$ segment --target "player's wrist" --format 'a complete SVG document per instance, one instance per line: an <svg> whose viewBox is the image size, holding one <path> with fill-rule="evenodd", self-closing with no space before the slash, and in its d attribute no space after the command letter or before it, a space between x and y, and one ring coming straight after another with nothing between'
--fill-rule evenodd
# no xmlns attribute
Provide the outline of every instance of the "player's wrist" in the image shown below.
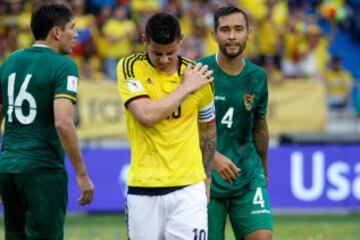
<svg viewBox="0 0 360 240"><path fill-rule="evenodd" d="M86 169L84 170L78 171L76 174L77 177L84 177L88 176L88 173Z"/></svg>
<svg viewBox="0 0 360 240"><path fill-rule="evenodd" d="M189 86L186 85L188 84L182 84L179 88L180 92L183 97L187 97L189 95L193 92L192 88Z"/></svg>

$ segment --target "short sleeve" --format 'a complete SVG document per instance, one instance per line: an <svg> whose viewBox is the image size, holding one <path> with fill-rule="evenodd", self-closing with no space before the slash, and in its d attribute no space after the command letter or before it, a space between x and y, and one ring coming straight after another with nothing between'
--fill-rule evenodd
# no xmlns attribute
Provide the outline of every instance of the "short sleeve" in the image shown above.
<svg viewBox="0 0 360 240"><path fill-rule="evenodd" d="M117 66L118 89L120 94L121 99L124 105L126 106L129 102L131 100L139 97L148 96L148 94L144 88L143 85L137 75L133 73L135 71L132 70L130 75L129 70L130 66L134 67L134 65L130 64L132 60L131 59L131 55L130 57L122 58L119 62Z"/></svg>
<svg viewBox="0 0 360 240"><path fill-rule="evenodd" d="M199 122L210 122L215 120L215 112L214 97L213 88L211 84L208 84L202 89L203 93L201 100L200 99L198 118Z"/></svg>
<svg viewBox="0 0 360 240"><path fill-rule="evenodd" d="M77 67L75 63L69 59L65 59L67 60L59 66L57 70L56 68L54 79L55 77L55 99L59 99L61 98L70 100L73 104L75 104L77 99L77 95L78 83L79 75Z"/></svg>
<svg viewBox="0 0 360 240"><path fill-rule="evenodd" d="M254 115L255 118L257 119L266 117L267 112L268 100L268 82L266 74L264 73L261 78L261 82L259 82L259 86L260 86L258 99L257 104Z"/></svg>

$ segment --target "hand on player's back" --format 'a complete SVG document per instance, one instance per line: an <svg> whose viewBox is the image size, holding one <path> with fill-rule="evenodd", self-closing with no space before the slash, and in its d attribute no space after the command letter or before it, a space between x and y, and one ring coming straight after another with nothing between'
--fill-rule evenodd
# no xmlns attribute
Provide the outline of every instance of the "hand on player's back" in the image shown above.
<svg viewBox="0 0 360 240"><path fill-rule="evenodd" d="M193 93L200 89L205 85L213 81L212 72L213 71L209 70L207 65L202 65L201 63L197 63L193 68L189 63L186 68L184 74L182 86L190 93Z"/></svg>

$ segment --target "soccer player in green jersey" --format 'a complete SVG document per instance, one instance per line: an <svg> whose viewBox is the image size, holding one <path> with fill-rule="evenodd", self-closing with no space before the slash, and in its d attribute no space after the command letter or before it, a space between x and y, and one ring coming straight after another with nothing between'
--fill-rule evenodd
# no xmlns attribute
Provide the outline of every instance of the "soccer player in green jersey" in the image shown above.
<svg viewBox="0 0 360 240"><path fill-rule="evenodd" d="M210 200L208 207L209 240L224 240L225 223L228 215L230 219L236 239L255 240L272 240L272 216L269 204L267 189L267 170L268 132L266 114L268 99L267 78L264 70L245 58L243 54L249 36L250 30L248 17L243 10L233 7L222 7L214 14L214 27L213 36L219 47L219 53L199 60L201 62L208 65L213 72L215 89L215 100L217 135L216 153L213 166Z"/></svg>
<svg viewBox="0 0 360 240"><path fill-rule="evenodd" d="M73 120L74 105L76 101L78 71L74 62L64 55L71 53L72 46L77 35L71 10L63 5L41 5L33 14L31 20L31 29L35 39L35 43L32 47L14 52L3 63L0 68L0 81L1 113L0 120L4 117L5 127L0 159L0 192L4 206L5 234L5 239L35 239L58 240L63 239L63 230L67 201L67 176L64 163L64 150L68 155L76 172L78 185L82 193L78 201L81 206L92 202L94 191L94 187L90 179L81 153Z"/></svg>

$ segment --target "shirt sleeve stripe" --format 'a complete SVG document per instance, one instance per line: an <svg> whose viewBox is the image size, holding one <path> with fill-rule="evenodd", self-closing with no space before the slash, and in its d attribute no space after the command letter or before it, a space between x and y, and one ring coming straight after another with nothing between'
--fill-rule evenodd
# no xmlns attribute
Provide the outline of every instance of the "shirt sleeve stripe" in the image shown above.
<svg viewBox="0 0 360 240"><path fill-rule="evenodd" d="M66 94L61 94L63 93L55 95L55 98L67 98L73 100L71 101L76 101L76 97Z"/></svg>

